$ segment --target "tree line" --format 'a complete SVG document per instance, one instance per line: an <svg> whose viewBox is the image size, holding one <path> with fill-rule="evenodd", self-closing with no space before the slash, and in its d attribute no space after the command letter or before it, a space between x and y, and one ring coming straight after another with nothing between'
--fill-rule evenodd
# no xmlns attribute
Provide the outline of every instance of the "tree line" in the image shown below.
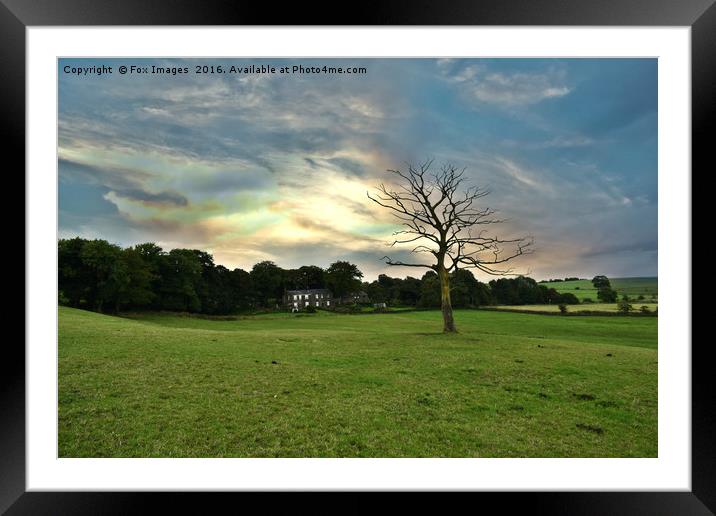
<svg viewBox="0 0 716 516"><path fill-rule="evenodd" d="M441 306L441 282L435 271L429 271L420 278L395 278L382 274L374 282L361 282L363 275L356 265L346 261L336 261L326 269L313 265L285 270L271 261L258 262L248 271L239 268L231 269L215 264L211 253L194 249L173 249L168 252L152 242L124 248L100 239L91 240L78 238L58 240L58 285L61 304L103 312L115 312L134 310L160 310L218 315L273 308L282 304L283 295L288 290L328 288L337 300L363 289L373 303L431 308ZM478 281L469 270L459 269L451 273L451 293L454 307L466 308L498 304L578 304L577 298L571 294L562 294L527 277L501 278L485 283Z"/></svg>
<svg viewBox="0 0 716 516"><path fill-rule="evenodd" d="M173 249L167 252L154 243L145 243L125 248L100 239L90 240L78 238L58 240L58 285L61 304L103 312L118 312L122 310L160 310L214 314L230 314L249 310L273 307L281 303L285 290L329 288L335 297L343 297L360 288L362 274L355 265L344 261L337 261L326 269L315 266L304 266L297 269L284 269L270 261L259 262L248 271L239 268L231 269L215 264L211 254L195 249Z"/></svg>
<svg viewBox="0 0 716 516"><path fill-rule="evenodd" d="M485 283L478 281L471 272L465 269L459 269L450 274L451 298L452 306L458 308L476 308L481 306L500 305L553 304L579 304L579 300L571 293L561 294L554 289L538 283L532 278L521 276L510 278L501 278ZM420 279L409 277L403 279L380 275L377 280L367 285L366 290L372 302L385 302L393 305L414 306L424 308L435 308L441 306L441 286L439 276L433 271L428 271Z"/></svg>

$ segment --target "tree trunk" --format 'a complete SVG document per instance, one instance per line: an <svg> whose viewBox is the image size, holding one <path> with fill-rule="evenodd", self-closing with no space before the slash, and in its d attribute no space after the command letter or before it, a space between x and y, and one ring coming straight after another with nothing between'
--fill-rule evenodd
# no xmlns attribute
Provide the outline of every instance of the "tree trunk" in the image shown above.
<svg viewBox="0 0 716 516"><path fill-rule="evenodd" d="M457 333L454 321L450 294L449 275L447 271L444 267L441 267L438 272L441 286L441 306L444 324L443 331L445 333Z"/></svg>

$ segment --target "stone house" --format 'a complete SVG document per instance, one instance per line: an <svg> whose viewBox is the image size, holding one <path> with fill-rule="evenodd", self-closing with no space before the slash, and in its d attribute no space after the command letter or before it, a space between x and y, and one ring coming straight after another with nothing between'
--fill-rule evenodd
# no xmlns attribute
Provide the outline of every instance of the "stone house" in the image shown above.
<svg viewBox="0 0 716 516"><path fill-rule="evenodd" d="M291 310L300 310L310 306L329 309L334 306L332 294L329 289L308 289L306 290L287 290L284 295L284 305Z"/></svg>

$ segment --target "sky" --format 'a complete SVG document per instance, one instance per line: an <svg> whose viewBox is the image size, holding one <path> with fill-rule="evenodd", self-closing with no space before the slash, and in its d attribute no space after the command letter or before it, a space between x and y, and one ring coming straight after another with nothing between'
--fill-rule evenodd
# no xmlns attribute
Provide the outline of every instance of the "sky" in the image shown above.
<svg viewBox="0 0 716 516"><path fill-rule="evenodd" d="M390 212L371 202L365 194L393 178L387 171L434 158L435 167L448 163L465 170L466 183L491 190L479 205L494 209L505 222L490 227L490 234L499 238L534 237L533 253L513 261L514 271L540 279L606 274L611 277L657 276L657 59L339 59L59 59L58 167L59 181L59 238L101 238L125 247L151 240L166 249L193 248L211 252L217 264L249 270L254 263L270 259L285 269L347 260L358 265L368 281L380 274L421 276L424 270L385 266L381 258L387 255L396 260L425 261L426 255L410 256L409 248L388 248L399 225ZM365 67L363 74L280 73L280 66ZM187 67L190 73L117 73L121 65ZM275 66L277 73L245 73L238 69L253 65ZM112 66L113 73L72 73L73 68ZM195 74L195 66L222 66L225 73ZM227 73L233 64L239 73Z"/></svg>

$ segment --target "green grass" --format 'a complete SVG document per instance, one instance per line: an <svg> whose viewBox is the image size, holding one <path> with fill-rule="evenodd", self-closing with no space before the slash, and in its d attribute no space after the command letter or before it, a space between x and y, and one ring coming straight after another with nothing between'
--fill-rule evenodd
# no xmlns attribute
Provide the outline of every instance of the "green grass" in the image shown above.
<svg viewBox="0 0 716 516"><path fill-rule="evenodd" d="M324 312L313 315L272 314L220 321L170 315L152 315L117 318L61 307L59 311L59 456L64 457L653 457L657 455L657 318L616 317L561 317L488 311L456 311L459 335L442 335L439 311L362 315L337 315Z"/></svg>
<svg viewBox="0 0 716 516"><path fill-rule="evenodd" d="M583 312L603 312L614 313L618 312L617 303L588 303L577 305L567 305L568 311L576 313ZM504 310L515 310L541 312L559 312L559 306L556 304L546 305L504 305L496 306L495 309ZM635 312L639 312L642 306L646 306L652 312L658 309L658 305L654 303L635 301L631 303Z"/></svg>
<svg viewBox="0 0 716 516"><path fill-rule="evenodd" d="M611 285L618 293L621 296L626 294L633 299L633 303L641 303L635 299L640 295L643 295L645 303L652 300L652 296L658 297L658 278L654 277L637 277L633 278L610 278ZM585 280L554 282L542 282L541 284L554 289L561 293L573 293L580 301L586 298L591 298L595 303L598 301L597 294L597 290L593 286L590 279L583 279Z"/></svg>

